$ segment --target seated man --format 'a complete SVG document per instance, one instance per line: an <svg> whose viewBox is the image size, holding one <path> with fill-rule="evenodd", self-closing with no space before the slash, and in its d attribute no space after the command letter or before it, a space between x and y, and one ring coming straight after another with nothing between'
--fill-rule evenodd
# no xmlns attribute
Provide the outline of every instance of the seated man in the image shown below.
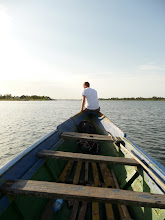
<svg viewBox="0 0 165 220"><path fill-rule="evenodd" d="M83 92L82 93L83 98L82 100L81 111L100 111L99 103L98 100L97 91L94 89L90 88L90 86L89 82L84 82L83 86L84 88ZM84 110L84 104L86 108ZM86 105L85 103L86 100Z"/></svg>

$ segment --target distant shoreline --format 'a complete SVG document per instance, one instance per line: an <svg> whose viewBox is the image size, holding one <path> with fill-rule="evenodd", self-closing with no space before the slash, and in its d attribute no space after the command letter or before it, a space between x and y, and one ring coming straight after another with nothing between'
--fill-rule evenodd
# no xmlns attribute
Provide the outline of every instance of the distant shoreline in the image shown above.
<svg viewBox="0 0 165 220"><path fill-rule="evenodd" d="M13 101L11 102L20 101L18 102L25 101L35 101L33 102L38 101L81 101L81 99L58 99L44 100L38 100L40 99L34 100L16 100L16 99L14 100L0 99L0 101L8 101L6 102ZM99 101L165 101L165 99L161 100L157 100L145 99L140 100L138 99L115 99L117 100L111 99L99 99Z"/></svg>
<svg viewBox="0 0 165 220"><path fill-rule="evenodd" d="M66 101L81 101L81 99L53 99L47 96L40 96L34 95L30 96L26 95L18 96L12 96L11 94L7 94L5 95L0 95L0 101L61 101L59 100ZM148 98L141 97L121 98L116 97L108 98L99 98L99 101L165 101L165 99L164 97L160 97L154 96L152 97L146 97Z"/></svg>
<svg viewBox="0 0 165 220"><path fill-rule="evenodd" d="M133 98L135 97L127 98L99 98L99 101L103 100L104 102L104 100L109 101L165 101L165 98L163 97L158 97L154 96L154 97L145 98L141 97Z"/></svg>
<svg viewBox="0 0 165 220"><path fill-rule="evenodd" d="M32 100L15 100L17 99L13 100L9 100L5 99L4 100L0 99L0 101L21 101L19 102L24 101L58 101L56 99L46 100L38 100L40 99Z"/></svg>
<svg viewBox="0 0 165 220"><path fill-rule="evenodd" d="M11 94L8 94L4 95L0 95L0 101L48 101L55 100L47 96L40 96L34 95L30 96L28 95L16 96L12 96Z"/></svg>

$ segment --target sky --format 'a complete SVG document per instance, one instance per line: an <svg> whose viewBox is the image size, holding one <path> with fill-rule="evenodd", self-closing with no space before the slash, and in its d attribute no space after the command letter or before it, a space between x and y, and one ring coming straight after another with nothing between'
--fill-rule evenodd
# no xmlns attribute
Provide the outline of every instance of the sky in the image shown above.
<svg viewBox="0 0 165 220"><path fill-rule="evenodd" d="M82 85L84 81L89 81L92 88L97 89L99 98L120 97L147 97L158 96L165 97L165 0L123 0L60 0L0 0L0 94L25 95L42 95L49 96L56 99L81 99L82 89Z"/></svg>

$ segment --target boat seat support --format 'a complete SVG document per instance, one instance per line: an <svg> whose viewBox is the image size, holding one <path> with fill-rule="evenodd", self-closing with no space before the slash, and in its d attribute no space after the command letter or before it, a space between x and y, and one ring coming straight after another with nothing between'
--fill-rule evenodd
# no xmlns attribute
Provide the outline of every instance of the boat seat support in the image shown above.
<svg viewBox="0 0 165 220"><path fill-rule="evenodd" d="M111 136L106 135L90 134L86 133L70 132L63 132L61 135L61 137L65 138L83 140L98 141L109 141L113 142L115 141L114 138L110 135Z"/></svg>
<svg viewBox="0 0 165 220"><path fill-rule="evenodd" d="M88 201L108 203L108 202L112 203L128 205L133 205L138 206L158 208L165 208L165 195L148 193L144 192L136 192L125 190L110 188L104 188L98 187L86 186L75 185L71 184L57 183L41 181L27 180L17 180L13 181L7 181L0 189L3 193L7 193L13 195L17 195L32 196L48 198L53 199L59 198L68 200L69 199L76 199L82 201Z"/></svg>
<svg viewBox="0 0 165 220"><path fill-rule="evenodd" d="M109 156L95 155L88 154L76 153L67 152L59 151L44 150L39 153L38 154L39 157L54 158L66 160L84 161L93 162L97 163L98 162L108 163L115 164L124 165L137 166L140 164L135 160L130 158L114 157Z"/></svg>

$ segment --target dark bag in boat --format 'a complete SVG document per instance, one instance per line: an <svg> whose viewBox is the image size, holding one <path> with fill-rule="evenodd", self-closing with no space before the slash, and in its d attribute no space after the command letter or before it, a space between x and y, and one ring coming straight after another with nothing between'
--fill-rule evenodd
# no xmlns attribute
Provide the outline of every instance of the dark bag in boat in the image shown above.
<svg viewBox="0 0 165 220"><path fill-rule="evenodd" d="M86 120L85 120L81 121L81 122L77 127L79 133L85 133L92 134L96 134L96 129L94 125L90 122Z"/></svg>
<svg viewBox="0 0 165 220"><path fill-rule="evenodd" d="M81 140L77 142L78 145L82 152L84 153L99 154L99 144L98 142L83 140ZM85 133L92 134L96 134L96 130L95 126L90 122L85 120L83 121L79 124L77 128L79 133Z"/></svg>
<svg viewBox="0 0 165 220"><path fill-rule="evenodd" d="M81 151L84 153L99 154L99 143L97 142L89 141L81 140L77 142L78 145Z"/></svg>

